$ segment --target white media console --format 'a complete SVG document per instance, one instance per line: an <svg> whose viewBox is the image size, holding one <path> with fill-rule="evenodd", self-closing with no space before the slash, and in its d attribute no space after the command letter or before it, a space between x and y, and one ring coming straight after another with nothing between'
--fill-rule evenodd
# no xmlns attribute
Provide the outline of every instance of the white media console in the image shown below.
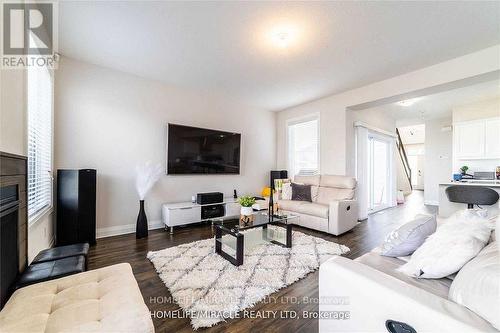
<svg viewBox="0 0 500 333"><path fill-rule="evenodd" d="M202 209L201 208L206 206L223 205L225 209L225 213L224 216L236 216L240 214L240 204L232 197L224 198L223 202L219 203L206 204L202 205L197 203L188 202L168 203L164 203L162 206L162 220L165 225L165 229L169 228L172 235L173 231L173 227L176 226L185 225L205 221L210 219L202 219L201 213Z"/></svg>

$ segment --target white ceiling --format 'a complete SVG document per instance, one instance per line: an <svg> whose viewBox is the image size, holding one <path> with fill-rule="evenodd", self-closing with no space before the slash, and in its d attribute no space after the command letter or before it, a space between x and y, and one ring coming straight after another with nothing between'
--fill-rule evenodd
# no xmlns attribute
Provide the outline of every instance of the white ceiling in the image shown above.
<svg viewBox="0 0 500 333"><path fill-rule="evenodd" d="M500 43L500 2L447 2L443 1L427 2L410 1L402 2L341 2L153 2L111 1L107 2L61 1L59 8L59 53L73 58L158 80L177 86L230 96L244 103L271 110L277 110L391 77L482 49ZM269 33L283 25L291 27L293 37L288 48L282 49L268 42Z"/></svg>
<svg viewBox="0 0 500 333"><path fill-rule="evenodd" d="M390 117L400 122L406 120L416 120L410 122L414 123L431 119L435 119L451 117L452 113L452 108L464 105L487 100L500 97L500 81L495 80L443 92L417 98L413 104L408 106L403 106L397 103L388 104L364 110L362 112L369 112L373 110L379 110L386 113Z"/></svg>
<svg viewBox="0 0 500 333"><path fill-rule="evenodd" d="M399 134L400 132L401 139L404 145L415 144L424 144L425 142L425 125L423 124L418 124L420 125L415 125L402 127L398 128Z"/></svg>

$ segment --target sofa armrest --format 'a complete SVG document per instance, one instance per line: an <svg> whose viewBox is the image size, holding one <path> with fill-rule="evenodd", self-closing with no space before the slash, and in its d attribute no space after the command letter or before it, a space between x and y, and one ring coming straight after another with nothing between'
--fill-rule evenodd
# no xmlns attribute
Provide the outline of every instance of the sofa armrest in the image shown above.
<svg viewBox="0 0 500 333"><path fill-rule="evenodd" d="M329 207L329 224L328 228L330 233L335 235L339 235L350 230L357 224L358 212L358 205L356 200L343 200L339 201L334 201L330 202Z"/></svg>
<svg viewBox="0 0 500 333"><path fill-rule="evenodd" d="M386 332L385 323L388 319L406 323L411 326L419 333L426 332L498 332L487 322L471 311L464 307L448 300L406 283L366 265L340 256L336 256L323 263L320 267L319 279L320 313L322 317L328 317L334 311L349 313L344 319L332 319L320 318L319 325L319 332Z"/></svg>

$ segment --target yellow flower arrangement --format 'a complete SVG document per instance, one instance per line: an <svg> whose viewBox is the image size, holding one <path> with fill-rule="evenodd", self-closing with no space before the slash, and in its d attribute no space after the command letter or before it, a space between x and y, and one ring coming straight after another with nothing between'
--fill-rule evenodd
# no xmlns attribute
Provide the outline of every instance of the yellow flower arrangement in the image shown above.
<svg viewBox="0 0 500 333"><path fill-rule="evenodd" d="M271 188L269 187L264 187L262 190L261 195L264 197L270 197L271 192Z"/></svg>

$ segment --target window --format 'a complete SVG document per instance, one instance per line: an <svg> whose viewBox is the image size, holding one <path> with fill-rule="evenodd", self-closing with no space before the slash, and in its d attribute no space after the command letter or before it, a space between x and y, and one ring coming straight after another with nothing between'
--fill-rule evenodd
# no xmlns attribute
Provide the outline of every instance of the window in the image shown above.
<svg viewBox="0 0 500 333"><path fill-rule="evenodd" d="M319 118L316 116L311 118L294 121L288 123L288 169L291 176L297 175L314 175L319 173Z"/></svg>
<svg viewBox="0 0 500 333"><path fill-rule="evenodd" d="M390 159L392 139L381 134L373 133L368 133L367 151L368 155L366 159L368 163L367 169L368 187L368 210L373 212L390 206L390 200L391 180L392 160Z"/></svg>
<svg viewBox="0 0 500 333"><path fill-rule="evenodd" d="M32 220L52 207L52 123L53 83L51 73L47 68L33 66L28 68L27 73L27 97L28 119L28 212L29 220Z"/></svg>

